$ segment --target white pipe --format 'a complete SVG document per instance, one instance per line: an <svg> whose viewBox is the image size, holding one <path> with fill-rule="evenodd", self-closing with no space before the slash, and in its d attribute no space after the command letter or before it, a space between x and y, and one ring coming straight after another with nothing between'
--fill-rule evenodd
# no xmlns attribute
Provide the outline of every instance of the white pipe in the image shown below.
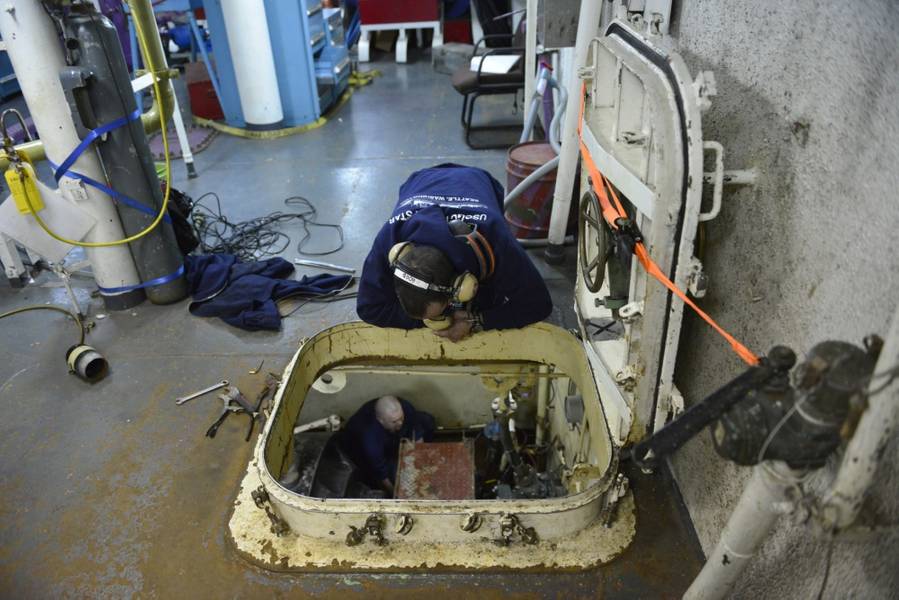
<svg viewBox="0 0 899 600"><path fill-rule="evenodd" d="M264 0L220 0L244 119L248 127L267 129L279 126L284 119Z"/></svg>
<svg viewBox="0 0 899 600"><path fill-rule="evenodd" d="M780 517L792 503L789 491L799 482L806 471L794 470L781 461L767 461L754 467L752 476L727 524L715 549L709 556L702 570L683 596L683 600L714 600L726 598L736 580L753 557Z"/></svg>
<svg viewBox="0 0 899 600"><path fill-rule="evenodd" d="M574 89L578 84L578 77L572 76L570 80L573 84L569 90L562 131L560 160L557 174L548 239L551 245L561 245L565 237L576 168L578 160L577 125L579 115L580 89ZM584 66L590 41L597 35L603 3L596 0L582 0L580 10L576 39L574 60L572 66L572 75L575 75L580 67Z"/></svg>
<svg viewBox="0 0 899 600"><path fill-rule="evenodd" d="M59 165L80 142L59 77L65 62L57 31L39 0L7 0L0 11L0 31L24 98L48 158ZM64 178L62 188L65 197L95 217L98 222L87 235L85 242L105 242L123 239L125 235L112 201L107 195L92 187ZM140 282L128 245L98 248L84 248L91 265L95 279L100 287L112 288L136 285ZM95 150L91 148L82 153L71 169L99 181L105 181L105 176Z"/></svg>
<svg viewBox="0 0 899 600"><path fill-rule="evenodd" d="M535 443L539 446L543 443L546 429L546 417L549 394L549 380L546 376L538 378L537 399L537 406ZM546 365L542 365L537 369L541 373L548 373L550 368Z"/></svg>
<svg viewBox="0 0 899 600"><path fill-rule="evenodd" d="M866 494L872 483L885 447L890 437L896 433L899 420L899 376L895 373L899 365L899 307L898 305L876 365L872 379L868 387L868 407L862 415L855 432L844 453L840 468L829 490L824 494L818 514L824 530L831 531L848 527L856 520Z"/></svg>
<svg viewBox="0 0 899 600"><path fill-rule="evenodd" d="M537 16L538 0L527 0L526 9L526 34L525 67L525 81L524 98L529 99L533 97L535 85L536 65L536 39L538 15Z"/></svg>

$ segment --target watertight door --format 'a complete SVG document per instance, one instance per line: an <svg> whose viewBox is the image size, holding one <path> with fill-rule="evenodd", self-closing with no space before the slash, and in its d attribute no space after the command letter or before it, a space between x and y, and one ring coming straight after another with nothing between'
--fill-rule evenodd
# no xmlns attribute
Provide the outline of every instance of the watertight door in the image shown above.
<svg viewBox="0 0 899 600"><path fill-rule="evenodd" d="M613 21L591 45L586 67L579 72L586 88L581 139L599 170L614 187L628 215L638 228L651 257L678 287L701 297L705 284L699 261L694 256L694 241L700 221L714 218L720 205L720 173L711 175L717 183L708 214L701 213L704 150L715 150L719 170L722 163L721 146L715 142L703 142L700 113L715 90L710 72L693 79L680 55L656 47L661 36L645 36L623 21ZM585 194L579 205L580 230L576 300L582 330L613 432L617 432L619 442L639 440L674 416L682 406L682 398L672 383L684 304L648 274L630 252L616 250L616 239L602 219L595 197ZM590 189L586 167L580 189Z"/></svg>

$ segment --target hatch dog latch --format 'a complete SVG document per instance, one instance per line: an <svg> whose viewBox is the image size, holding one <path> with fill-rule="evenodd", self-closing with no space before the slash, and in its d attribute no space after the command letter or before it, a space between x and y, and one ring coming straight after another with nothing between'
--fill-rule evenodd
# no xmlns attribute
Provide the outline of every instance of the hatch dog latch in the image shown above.
<svg viewBox="0 0 899 600"><path fill-rule="evenodd" d="M526 544L531 545L537 544L539 540L537 533L533 527L524 527L517 516L513 514L502 514L500 520L500 538L494 540L496 544L502 546L509 546L514 536L518 535L521 541Z"/></svg>
<svg viewBox="0 0 899 600"><path fill-rule="evenodd" d="M265 511L271 523L270 531L279 537L285 535L290 532L290 528L288 524L275 513L271 507L270 498L268 493L261 484L257 489L251 492L251 496L256 506Z"/></svg>
<svg viewBox="0 0 899 600"><path fill-rule="evenodd" d="M383 534L384 518L381 514L372 513L367 518L364 524L360 529L350 525L350 531L347 535L345 541L346 545L351 547L361 544L367 536L372 537L377 546L383 546L389 544Z"/></svg>

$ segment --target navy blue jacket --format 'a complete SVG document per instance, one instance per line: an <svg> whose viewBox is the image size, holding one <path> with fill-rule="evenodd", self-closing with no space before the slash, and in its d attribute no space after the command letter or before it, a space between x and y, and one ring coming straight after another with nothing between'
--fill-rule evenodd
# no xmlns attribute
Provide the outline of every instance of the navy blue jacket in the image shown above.
<svg viewBox="0 0 899 600"><path fill-rule="evenodd" d="M389 433L377 420L375 410L376 398L367 402L348 420L342 436L343 446L363 472L370 485L377 486L384 478L393 481L396 472L400 439L432 441L434 430L433 418L427 413L418 411L407 401L399 399L404 415L404 425L398 433Z"/></svg>
<svg viewBox="0 0 899 600"><path fill-rule="evenodd" d="M481 283L471 306L482 314L485 329L517 328L543 320L551 313L552 305L549 293L543 280L524 250L509 230L502 209L503 188L498 182L483 169L450 164L444 164L413 173L400 188L398 202L390 218L380 230L365 262L358 290L357 311L361 319L377 326L410 329L424 326L422 321L410 318L402 309L394 291L394 276L388 264L388 252L394 244L405 241L434 246L447 256L458 273L468 271L478 276L479 268L476 256L466 242L454 236L447 225L447 221L459 219L476 224L479 231L491 244L496 260L495 274Z"/></svg>
<svg viewBox="0 0 899 600"><path fill-rule="evenodd" d="M294 266L282 258L276 257L261 261L242 263L233 255L223 254L189 255L185 257L186 277L193 300L188 309L193 315L204 317L219 317L231 325L248 330L276 330L280 328L281 318L276 304L277 300L294 296L310 297L328 295L348 286L350 276L322 274L311 277L305 276L300 281L287 279L294 273Z"/></svg>

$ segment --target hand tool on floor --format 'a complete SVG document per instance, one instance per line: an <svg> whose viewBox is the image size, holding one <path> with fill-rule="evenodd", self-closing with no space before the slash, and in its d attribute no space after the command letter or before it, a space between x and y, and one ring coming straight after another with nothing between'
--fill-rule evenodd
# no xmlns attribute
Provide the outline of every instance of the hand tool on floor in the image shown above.
<svg viewBox="0 0 899 600"><path fill-rule="evenodd" d="M228 386L223 393L218 396L223 401L223 408L222 412L218 418L210 427L206 432L207 437L214 438L218 429L230 413L244 413L250 415L251 421L255 421L256 413L238 388L232 386Z"/></svg>
<svg viewBox="0 0 899 600"><path fill-rule="evenodd" d="M183 397L176 399L176 405L181 405L191 400L225 387L229 385L229 380L223 380L218 383Z"/></svg>

